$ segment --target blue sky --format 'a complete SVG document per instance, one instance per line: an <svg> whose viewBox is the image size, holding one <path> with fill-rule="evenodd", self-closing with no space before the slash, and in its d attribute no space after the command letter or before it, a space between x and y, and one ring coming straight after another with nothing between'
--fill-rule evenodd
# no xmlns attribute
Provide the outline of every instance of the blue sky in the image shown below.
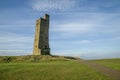
<svg viewBox="0 0 120 80"><path fill-rule="evenodd" d="M50 42L51 54L55 55L59 55L72 56L79 57L85 59L91 59L112 58L120 58L120 0L1 0L0 3L0 54L1 56L6 55L28 55L32 54L33 50L34 35L35 29L35 21L40 17L44 16L45 12L46 13L50 15Z"/></svg>

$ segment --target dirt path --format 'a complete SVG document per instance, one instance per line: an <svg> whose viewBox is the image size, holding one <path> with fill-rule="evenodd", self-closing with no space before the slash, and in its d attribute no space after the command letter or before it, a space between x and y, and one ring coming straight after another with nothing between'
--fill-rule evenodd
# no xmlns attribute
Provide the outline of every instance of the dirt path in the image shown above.
<svg viewBox="0 0 120 80"><path fill-rule="evenodd" d="M78 59L79 62L91 67L92 68L101 73L109 77L113 80L120 80L120 71L114 70L110 68L104 66L96 63L83 60Z"/></svg>

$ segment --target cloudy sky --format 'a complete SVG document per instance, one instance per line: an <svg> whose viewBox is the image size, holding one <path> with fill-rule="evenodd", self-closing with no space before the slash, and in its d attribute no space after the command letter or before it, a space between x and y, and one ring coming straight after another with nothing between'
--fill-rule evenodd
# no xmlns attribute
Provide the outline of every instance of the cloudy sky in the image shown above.
<svg viewBox="0 0 120 80"><path fill-rule="evenodd" d="M28 55L32 54L33 50L34 35L35 29L35 21L46 13L50 15L50 42L51 54L55 55L59 55L72 56L79 57L83 59L91 59L112 58L120 58L120 0L0 0L0 56L7 55Z"/></svg>

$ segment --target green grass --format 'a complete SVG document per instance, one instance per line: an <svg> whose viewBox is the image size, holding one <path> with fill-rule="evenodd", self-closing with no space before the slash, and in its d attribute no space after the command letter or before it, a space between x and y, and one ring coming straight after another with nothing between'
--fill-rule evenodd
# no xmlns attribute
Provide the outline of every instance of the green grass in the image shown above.
<svg viewBox="0 0 120 80"><path fill-rule="evenodd" d="M110 80L109 78L100 73L99 73L83 64L80 63L76 61L71 60L69 61L47 61L36 63L11 63L13 62L9 63L0 63L0 80Z"/></svg>
<svg viewBox="0 0 120 80"><path fill-rule="evenodd" d="M120 70L120 59L103 59L99 60L91 60L97 63L101 64L107 67L109 67L116 70Z"/></svg>

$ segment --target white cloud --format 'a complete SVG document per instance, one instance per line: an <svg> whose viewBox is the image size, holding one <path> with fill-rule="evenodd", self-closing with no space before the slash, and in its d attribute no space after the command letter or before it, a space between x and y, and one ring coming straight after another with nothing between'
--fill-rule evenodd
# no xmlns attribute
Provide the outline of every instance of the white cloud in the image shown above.
<svg viewBox="0 0 120 80"><path fill-rule="evenodd" d="M5 36L7 37L3 36L5 37L0 37L0 43L6 43L15 42L13 43L17 42L16 43L22 42L20 43L25 43L32 42L33 38L34 37L30 37L26 36L27 37L23 36Z"/></svg>
<svg viewBox="0 0 120 80"><path fill-rule="evenodd" d="M70 23L68 23L56 25L56 28L55 26L53 30L55 31L59 31L66 32L66 33L68 32L75 33L73 32L77 33L76 32L80 33L78 32L82 33L80 32L86 32L90 30L94 27L93 24L85 24L72 22Z"/></svg>
<svg viewBox="0 0 120 80"><path fill-rule="evenodd" d="M8 33L10 32L6 33L9 35L4 34L0 34L1 38L0 36L0 50L6 50L7 53L7 50L23 50L27 51L28 50L32 50L33 46L33 37L31 36L25 36L13 33ZM4 52L5 54L5 51ZM19 54L19 53L18 52L18 54Z"/></svg>
<svg viewBox="0 0 120 80"><path fill-rule="evenodd" d="M117 42L115 41L119 42L120 41L120 37L111 37L113 38L108 38L104 39L104 38L92 40L74 40L70 42L73 44L77 44L75 45L84 44L90 44L91 43L96 44L104 42L104 43L108 42L106 43L111 42L112 43L113 42Z"/></svg>
<svg viewBox="0 0 120 80"><path fill-rule="evenodd" d="M74 8L74 6L78 4L78 1L74 0L33 0L32 3L32 8L39 11L54 11L52 10L57 11L69 11Z"/></svg>
<svg viewBox="0 0 120 80"><path fill-rule="evenodd" d="M91 59L98 59L111 58L120 58L120 53L119 55L120 51L116 51L106 52L108 51L104 52L98 51L100 52L96 51L91 52L87 51L89 52L85 51L80 51L66 50L57 50L59 51L51 52L55 55L68 56L76 57L80 57L79 58L88 60Z"/></svg>
<svg viewBox="0 0 120 80"><path fill-rule="evenodd" d="M100 39L92 40L95 42L106 42L110 41L108 42L116 41L120 41L120 37L118 36L119 37L115 37L104 39Z"/></svg>
<svg viewBox="0 0 120 80"><path fill-rule="evenodd" d="M8 32L1 32L0 37L1 35L0 39L0 43L11 43L9 42L18 43L29 43L33 41L33 36L32 35L30 36L25 36L20 34Z"/></svg>
<svg viewBox="0 0 120 80"><path fill-rule="evenodd" d="M115 13L105 14L107 13L97 13L99 14L95 13L69 13L71 14L67 14L63 16L61 15L54 15L58 17L62 16L61 17L59 21L59 19L53 22L54 21L51 21L50 30L50 34L52 38L53 40L53 38L58 39L56 38L61 39L70 38L84 36L82 35L87 36L88 36L88 35L92 37L97 36L101 36L105 35L103 36L111 35L112 38L114 34L115 35L119 35L120 30L119 23L120 19L117 17L120 17L120 15ZM51 34L54 33L56 34Z"/></svg>
<svg viewBox="0 0 120 80"><path fill-rule="evenodd" d="M101 59L114 58L120 58L120 53L119 55L120 52L114 51L112 52L88 52L90 53L86 52L82 52L77 55L79 56L83 59L88 59L86 60L93 59Z"/></svg>
<svg viewBox="0 0 120 80"><path fill-rule="evenodd" d="M26 55L31 55L31 53L29 51L25 50L0 50L0 56L13 56Z"/></svg>
<svg viewBox="0 0 120 80"><path fill-rule="evenodd" d="M119 1L116 0L112 1L114 0L110 1L98 1L82 0L32 0L32 8L39 11L45 11L54 12L63 11L67 12L72 11L79 12L77 11L84 12L102 12L100 11L107 12L118 12L120 11L118 7L118 6L116 8L116 5L118 5L120 4ZM108 8L113 8L108 10L107 10Z"/></svg>
<svg viewBox="0 0 120 80"><path fill-rule="evenodd" d="M88 23L84 23L76 22L73 20L72 22L62 23L53 24L55 25L51 27L50 31L54 33L57 33L59 35L55 36L56 34L52 34L50 35L55 37L52 38L59 38L63 39L70 38L81 35L81 34L85 34L89 32L94 30L95 26L94 24Z"/></svg>
<svg viewBox="0 0 120 80"><path fill-rule="evenodd" d="M88 44L93 42L89 40L81 40L79 41L74 41L71 43L76 44Z"/></svg>

